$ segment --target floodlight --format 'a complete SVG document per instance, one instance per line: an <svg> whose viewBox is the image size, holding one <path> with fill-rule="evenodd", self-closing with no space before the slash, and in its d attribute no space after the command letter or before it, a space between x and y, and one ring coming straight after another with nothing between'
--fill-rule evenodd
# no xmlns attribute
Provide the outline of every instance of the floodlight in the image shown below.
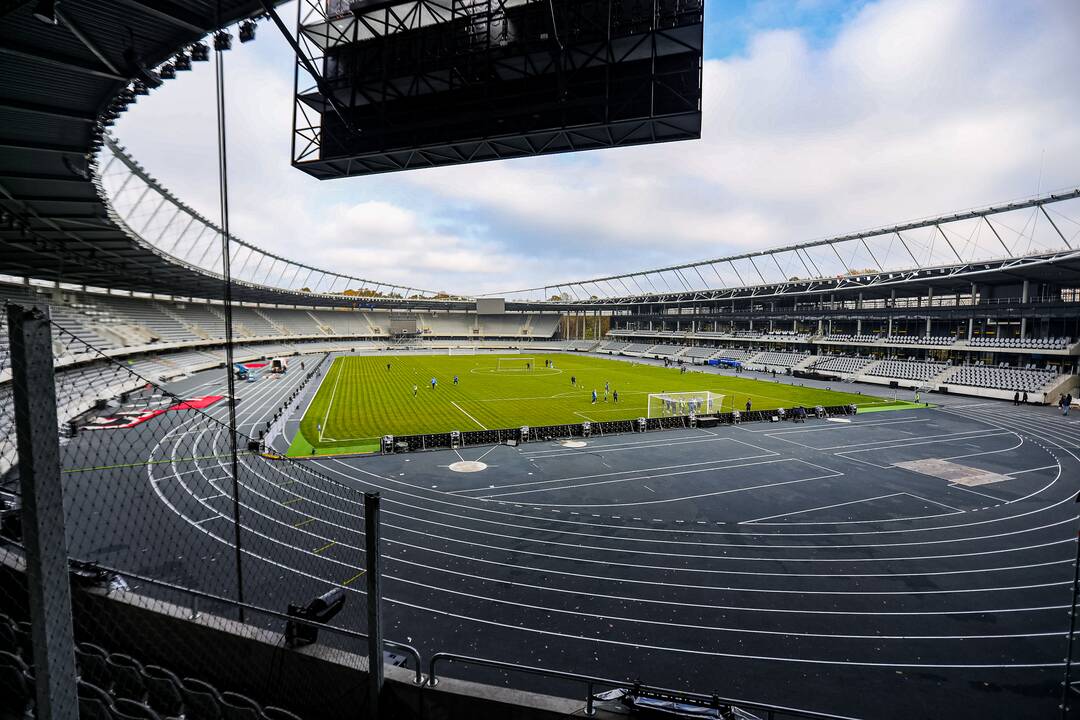
<svg viewBox="0 0 1080 720"><path fill-rule="evenodd" d="M223 31L220 31L216 33L215 32L213 41L215 51L226 51L231 49L232 37L230 34Z"/></svg>
<svg viewBox="0 0 1080 720"><path fill-rule="evenodd" d="M154 73L146 68L146 67L135 51L134 47L130 46L124 50L123 56L126 72L134 80L142 83L148 88L158 88L161 84L161 79Z"/></svg>
<svg viewBox="0 0 1080 720"><path fill-rule="evenodd" d="M255 22L251 20L247 20L240 25L239 32L239 39L241 43L246 43L255 39L256 29L257 26Z"/></svg>
<svg viewBox="0 0 1080 720"><path fill-rule="evenodd" d="M195 62L204 62L209 60L209 48L204 42L197 42L191 46L190 50L191 60Z"/></svg>
<svg viewBox="0 0 1080 720"><path fill-rule="evenodd" d="M140 80L136 80L133 85L133 91L135 95L140 95L144 96L149 95L149 89L145 83Z"/></svg>
<svg viewBox="0 0 1080 720"><path fill-rule="evenodd" d="M175 56L174 61L175 71L187 71L191 70L191 58L186 53L180 52Z"/></svg>
<svg viewBox="0 0 1080 720"><path fill-rule="evenodd" d="M176 67L171 63L164 63L159 70L159 76L163 79L174 79L176 76Z"/></svg>
<svg viewBox="0 0 1080 720"><path fill-rule="evenodd" d="M57 25L58 21L56 12L57 0L38 0L32 15L41 22L52 25Z"/></svg>
<svg viewBox="0 0 1080 720"><path fill-rule="evenodd" d="M337 587L312 600L305 606L288 604L288 615L299 620L289 620L286 625L285 636L287 647L295 647L312 644L317 641L318 632L317 628L301 621L306 620L322 624L326 624L338 614L344 606L346 599L344 588Z"/></svg>

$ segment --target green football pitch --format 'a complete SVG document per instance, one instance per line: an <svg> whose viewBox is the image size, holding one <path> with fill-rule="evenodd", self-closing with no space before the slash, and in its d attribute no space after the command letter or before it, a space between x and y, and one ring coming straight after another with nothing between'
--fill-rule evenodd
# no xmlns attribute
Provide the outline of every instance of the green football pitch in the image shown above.
<svg viewBox="0 0 1080 720"><path fill-rule="evenodd" d="M631 419L646 416L649 393L707 391L724 396L721 411L744 408L748 398L757 410L800 405L889 405L894 402L857 394L800 387L741 375L686 372L658 366L564 354L527 355L340 356L333 361L305 413L289 451L292 456L377 451L381 436L493 429ZM604 401L605 382L619 396ZM598 392L598 402L592 403L592 390ZM531 358L531 369L525 369L526 358ZM545 360L553 361L554 368L545 367Z"/></svg>

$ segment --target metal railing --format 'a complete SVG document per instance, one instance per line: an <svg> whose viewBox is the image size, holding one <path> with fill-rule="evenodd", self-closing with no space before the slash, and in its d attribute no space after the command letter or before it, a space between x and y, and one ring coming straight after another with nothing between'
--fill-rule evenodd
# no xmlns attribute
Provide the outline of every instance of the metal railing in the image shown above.
<svg viewBox="0 0 1080 720"><path fill-rule="evenodd" d="M429 661L428 686L433 687L438 685L437 666L438 662L457 662L511 672L573 682L586 686L585 715L591 717L596 715L594 690L598 687L609 689L623 689L678 698L712 707L723 705L734 705L741 709L764 713L764 720L777 720L784 717L802 720L858 720L851 717L742 700L713 695L679 691L636 683L549 669L446 652L433 654Z"/></svg>
<svg viewBox="0 0 1080 720"><path fill-rule="evenodd" d="M251 603L239 601L212 593L183 586L151 577L106 566L94 561L92 564L103 571L115 574L127 579L131 579L191 597L192 619L199 617L198 600L205 600L223 604L239 609L288 621L298 622L330 633L368 642L368 634L346 628L338 627L307 619L303 619L291 616L284 612L268 609ZM411 657L415 664L413 683L417 685L423 685L425 681L422 671L423 663L420 652L412 646L405 643L384 639L383 643L384 647L400 650Z"/></svg>

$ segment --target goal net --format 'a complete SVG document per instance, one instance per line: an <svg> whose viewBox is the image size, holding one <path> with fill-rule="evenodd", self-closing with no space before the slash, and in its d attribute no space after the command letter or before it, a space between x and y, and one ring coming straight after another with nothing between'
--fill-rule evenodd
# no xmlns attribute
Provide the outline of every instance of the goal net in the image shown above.
<svg viewBox="0 0 1080 720"><path fill-rule="evenodd" d="M535 368L534 359L530 357L516 357L512 358L497 358L497 370L502 371L519 371L530 370Z"/></svg>
<svg viewBox="0 0 1080 720"><path fill-rule="evenodd" d="M648 395L648 417L673 417L695 415L706 415L721 411L724 395L706 391L688 391L686 392L676 392L656 393Z"/></svg>
<svg viewBox="0 0 1080 720"><path fill-rule="evenodd" d="M448 347L448 355L452 356L457 355L477 355L477 350L475 346L463 346L459 347Z"/></svg>

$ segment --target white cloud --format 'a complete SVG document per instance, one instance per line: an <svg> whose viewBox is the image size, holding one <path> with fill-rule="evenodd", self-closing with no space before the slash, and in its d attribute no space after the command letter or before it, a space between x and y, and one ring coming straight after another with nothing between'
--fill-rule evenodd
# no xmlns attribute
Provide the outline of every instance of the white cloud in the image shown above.
<svg viewBox="0 0 1080 720"><path fill-rule="evenodd" d="M292 72L283 42L264 27L255 48L240 47L228 55L233 227L239 236L278 252L367 277L459 292L502 290L788 243L1033 194L1040 180L1043 191L1077 182L1075 158L1080 157L1080 92L1074 70L1080 63L1080 4L1069 0L882 0L848 16L832 42L812 45L797 29L754 33L741 56L706 62L703 141L430 170L321 184L287 166ZM212 70L204 67L145 100L119 130L122 138L145 164L184 199L215 216Z"/></svg>

